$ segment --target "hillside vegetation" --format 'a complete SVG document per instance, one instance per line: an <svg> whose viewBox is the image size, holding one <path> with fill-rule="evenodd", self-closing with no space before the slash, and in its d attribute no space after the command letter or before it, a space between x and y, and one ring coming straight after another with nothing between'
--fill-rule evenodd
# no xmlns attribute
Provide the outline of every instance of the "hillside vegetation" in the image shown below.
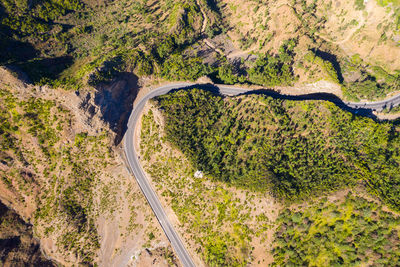
<svg viewBox="0 0 400 267"><path fill-rule="evenodd" d="M222 182L210 180L207 176L202 177L194 176L196 170L186 157L176 149L171 147L164 134L164 130L160 113L153 105L150 110L145 110L142 120L140 132L140 155L141 163L148 175L162 200L166 202L167 207L171 207L181 223L175 224L185 241L186 246L189 251L200 256L205 263L210 266L246 266L247 264L259 262L265 265L271 262L271 253L268 248L273 238L270 221L278 215L279 205L267 194L262 194L258 192L241 191Z"/></svg>
<svg viewBox="0 0 400 267"><path fill-rule="evenodd" d="M197 169L204 171L216 179L254 190L268 190L281 200L305 199L313 195L363 183L375 194L394 209L398 209L400 202L399 193L400 173L398 172L400 160L400 139L398 126L388 123L377 123L368 118L359 117L343 111L330 102L316 101L306 101L300 102L279 100L268 97L254 95L224 98L207 91L195 89L187 91L182 90L155 98L157 103L163 112L166 122L165 130L167 139L183 152Z"/></svg>
<svg viewBox="0 0 400 267"><path fill-rule="evenodd" d="M307 207L297 210L287 209L281 212L277 220L278 227L276 232L273 251L275 260L272 266L295 265L309 266L358 265L370 265L393 266L400 264L400 242L399 233L400 217L390 212L383 210L381 205L373 201L369 201L364 198L349 193L345 198L329 202L326 197Z"/></svg>
<svg viewBox="0 0 400 267"><path fill-rule="evenodd" d="M57 241L57 246L77 254L85 264L93 261L95 256L94 252L99 246L99 237L94 226L93 207L93 196L91 190L95 181L95 169L88 168L87 161L78 159L77 154L86 154L88 147L81 145L83 140L88 136L84 133L77 134L75 144L60 146L60 140L63 129L67 127L71 119L70 113L54 102L32 97L22 101L11 94L10 90L4 88L0 91L1 103L1 115L2 120L1 137L2 158L4 167L1 173L2 184L9 190L19 196L21 202L37 202L28 204L38 207L34 215L35 224L38 229L37 234L43 233L50 234L63 224L68 222L69 226L68 231L63 231ZM29 140L35 140L37 144L22 146ZM41 166L41 161L47 162L45 166ZM68 169L61 177L59 173ZM55 218L59 218L58 223L54 223ZM99 138L104 140L105 136ZM42 193L45 197L40 197Z"/></svg>
<svg viewBox="0 0 400 267"><path fill-rule="evenodd" d="M0 215L1 226L9 227L9 217L14 218L23 231L1 239L14 241L23 236L28 237L7 254L11 262L19 265L18 249L41 259L35 251L39 244L29 239L37 238L44 253L60 264L68 266L85 265L176 265L176 260L150 209L121 157L120 145L135 98L154 85L171 81L205 81L254 88L264 87L291 94L326 92L353 101L382 99L400 91L400 6L399 0L327 0L282 0L272 1L248 0L0 0L0 201L19 215ZM153 112L143 116L141 154L145 167L166 202L176 214L189 240L192 255L200 255L209 266L241 266L272 263L287 265L296 263L321 265L371 263L378 265L398 262L398 242L397 217L380 210L381 203L394 211L400 211L400 131L398 123L378 122L346 112L329 102L317 101L288 101L257 95L225 97L209 92L196 89L176 92L154 99ZM333 204L316 202L297 210L293 205L341 190L356 191L357 197ZM363 188L381 202L370 202L357 188ZM282 203L292 206L274 223ZM388 107L383 112L391 116L399 113L399 107ZM196 169L205 173L203 178L192 177ZM325 251L318 254L312 252L317 246ZM275 229L277 243L271 247ZM158 107L163 115L157 123ZM383 256L382 249L387 250L387 261ZM290 254L288 247L298 250ZM366 236L376 237L373 243ZM371 223L382 227L367 227Z"/></svg>
<svg viewBox="0 0 400 267"><path fill-rule="evenodd" d="M344 97L351 99L369 99L382 98L389 92L399 90L399 73L400 65L397 59L400 54L400 5L398 1L382 1L378 0L362 1L330 1L314 0L284 1L223 0L215 1L222 15L222 20L227 29L226 34L235 46L247 51L251 51L255 54L269 52L277 53L283 40L294 39L298 41L293 68L295 76L299 76L299 83L308 83L322 79L326 79L326 72L320 68L322 59L333 64L336 74L339 78L338 82L342 85ZM317 52L317 57L309 61L308 54L310 50Z"/></svg>
<svg viewBox="0 0 400 267"><path fill-rule="evenodd" d="M15 67L27 73L32 83L74 89L110 82L122 72L131 72L140 77L152 80L195 80L203 76L209 76L214 82L251 84L267 86L298 85L325 80L338 84L343 90L343 97L354 100L383 98L390 92L399 90L400 82L399 66L394 58L399 57L399 20L400 8L397 2L371 1L365 6L357 1L351 3L313 0L264 2L260 1L239 2L235 0L202 1L188 0L178 2L169 0L158 1L150 0L133 1L47 0L31 2L25 0L0 0L0 47L3 52L0 56L0 64ZM342 45L340 37L346 40ZM387 54L394 55L390 59Z"/></svg>
<svg viewBox="0 0 400 267"><path fill-rule="evenodd" d="M100 118L92 117L90 127L86 125L79 112L83 112L74 101L73 93L67 95L53 90L47 94L20 83L9 82L0 85L0 200L18 213L25 224L32 224L25 236L37 239L31 246L41 246L44 252L58 264L69 266L84 265L88 266L117 264L120 259L124 260L127 254L157 245L174 261L174 257L162 243L165 237L161 236L155 220L139 189L130 179L130 175L126 169L114 146L113 138L115 134L105 128L101 129L96 122ZM26 254L22 258L37 257L35 249L26 249L30 240L23 240L21 248ZM5 228L8 219L0 213L0 222L4 222ZM13 261L11 252L9 262L18 265L18 256ZM64 96L68 96L68 107L63 100ZM17 245L15 243L15 254L18 254ZM8 249L13 249L11 242Z"/></svg>
<svg viewBox="0 0 400 267"><path fill-rule="evenodd" d="M179 221L176 225L190 251L200 255L208 266L283 266L292 265L313 266L350 265L397 265L400 259L399 218L398 213L391 211L373 196L368 195L366 189L372 191L360 178L346 176L343 178L321 170L333 170L342 175L357 174L358 170L347 172L332 167L340 158L347 160L339 150L334 148L332 143L340 142L330 129L332 123L324 121L322 126L314 121L310 122L314 128L302 130L294 126L294 121L301 127L299 120L311 119L319 119L317 113L343 112L331 105L320 101L288 103L259 96L228 97L224 99L206 92L194 90L186 93L180 91L160 101L167 107L172 104L190 117L195 114L198 119L190 122L193 127L186 124L187 120L180 116L174 117L173 122L164 112L170 109L157 109L157 101L146 105L141 121L139 150L141 163L162 201L173 210ZM196 162L196 156L188 156L190 152L175 140L171 142L171 134L176 133L170 124L191 128L186 131L181 128L180 139L185 143L202 133L206 133L205 139L225 139L218 144L225 148L229 145L235 155L244 161L256 157L261 158L258 173L251 170L253 177L244 178L237 174L244 169L235 162L221 161L217 162L223 167L218 175ZM280 201L273 197L277 192L275 184L268 183L275 170L260 157L271 159L270 151L280 157L283 163L272 161L278 171L286 167L293 176L291 183L287 183L285 178L281 180L289 189L294 183L301 184L308 183L315 187L321 184L320 179L327 179L325 185L342 184L343 189L330 192L337 188L320 186L320 193L312 189L305 195L298 193L301 199L295 196L296 192L284 190ZM264 114L256 113L257 117L242 114L240 118L247 140L239 140L216 123L207 128L206 124L213 121L212 111L226 118L246 106L250 109L253 104L260 110L265 110ZM285 120L279 120L277 105L281 115L287 112L292 123L286 126L305 143L303 149L281 140L288 136L278 129ZM315 136L316 132L322 132L317 141L328 148L316 147L304 136ZM197 147L191 151L197 155L201 155L201 146L205 144L196 137ZM267 147L265 152L262 143L269 139L274 139L276 148ZM340 163L339 168L354 168L354 163ZM223 154L218 147L205 151L217 154ZM305 168L311 169L307 173L311 179L302 180ZM350 179L353 186L344 186L343 179ZM293 155L291 163L286 161L290 148ZM312 163L314 153L320 160L318 165ZM244 151L248 143L254 143L251 151ZM230 165L230 176L226 177L226 163ZM200 100L204 97L212 100L209 104ZM248 178L245 185L236 180ZM197 170L203 170L203 176L196 175ZM297 158L305 167L296 165ZM245 127L248 123L254 125L253 129ZM271 136L269 131L276 131L276 136ZM253 166L254 162L248 162L249 169ZM263 122L270 123L267 128L263 126ZM236 123L232 122L231 127L236 128ZM222 158L229 156L226 152ZM268 174L266 168L272 169ZM220 109L225 102L224 110ZM255 129L261 129L258 134Z"/></svg>

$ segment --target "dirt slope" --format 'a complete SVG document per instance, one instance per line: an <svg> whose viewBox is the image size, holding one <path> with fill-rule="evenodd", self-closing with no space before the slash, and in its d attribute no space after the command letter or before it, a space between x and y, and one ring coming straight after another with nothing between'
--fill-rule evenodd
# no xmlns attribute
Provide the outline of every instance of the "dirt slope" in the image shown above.
<svg viewBox="0 0 400 267"><path fill-rule="evenodd" d="M111 130L112 115L121 116L115 108L114 99L118 99L124 93L126 82L121 81L104 86L100 89L90 88L77 96L74 92L31 86L20 81L5 69L0 69L0 115L4 123L1 129L0 180L0 200L19 214L23 224L33 224L29 231L32 238L37 238L31 251L26 250L26 259L37 257L35 247L41 246L45 254L56 262L66 266L79 264L104 266L139 265L141 261L155 261L160 266L175 265L176 259L140 190L125 166L121 150L115 143L118 133ZM5 251L3 255L10 255L6 260L12 262L15 257ZM111 87L115 98L107 94ZM32 241L21 242L21 248ZM150 254L142 257L147 250ZM7 243L6 247L14 247ZM100 97L102 101L96 102Z"/></svg>

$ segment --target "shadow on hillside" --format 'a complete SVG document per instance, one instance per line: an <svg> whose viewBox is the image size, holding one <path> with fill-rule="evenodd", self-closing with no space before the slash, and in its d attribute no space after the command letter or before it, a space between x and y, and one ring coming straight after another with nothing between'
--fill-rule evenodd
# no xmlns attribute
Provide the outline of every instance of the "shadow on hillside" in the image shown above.
<svg viewBox="0 0 400 267"><path fill-rule="evenodd" d="M30 44L25 42L18 41L11 39L0 32L0 65L18 63L24 62L35 57L39 54L37 50Z"/></svg>
<svg viewBox="0 0 400 267"><path fill-rule="evenodd" d="M312 50L316 55L324 60L331 62L337 74L339 82L341 83L345 80L344 79L342 75L342 71L339 63L336 56L330 53L317 49L312 49Z"/></svg>
<svg viewBox="0 0 400 267"><path fill-rule="evenodd" d="M336 95L328 93L316 93L300 95L295 96L291 95L282 95L272 90L262 89L264 90L257 90L244 93L241 95L249 95L254 94L270 96L274 98L288 100L296 101L313 100L319 100L328 101L334 104L343 110L353 113L353 114L372 118L372 119L377 120L377 117L373 113L373 109L363 108L354 108L350 107L338 97Z"/></svg>
<svg viewBox="0 0 400 267"><path fill-rule="evenodd" d="M63 57L45 58L37 58L15 64L14 64L17 68L21 70L29 77L30 83L36 84L44 79L53 80L59 77L60 74L73 63L73 58L70 56L61 56Z"/></svg>
<svg viewBox="0 0 400 267"><path fill-rule="evenodd" d="M120 143L127 129L127 123L133 108L133 103L136 98L138 91L138 77L132 73L122 72L110 83L103 83L96 86L96 92L94 98L94 104L100 108L102 119L109 124L111 129L117 134L114 141L117 146Z"/></svg>
<svg viewBox="0 0 400 267"><path fill-rule="evenodd" d="M319 100L328 101L334 104L340 108L346 111L350 112L355 115L363 116L373 118L371 119L377 120L377 117L373 113L373 109L363 108L354 108L350 107L338 97L336 95L327 93L318 93L299 95L296 96L292 95L286 95L280 94L274 90L266 89L262 89L258 90L254 90L245 92L238 95L262 95L269 96L276 99L290 100L294 101L315 100ZM205 90L217 95L224 96L220 91L217 85L210 84L198 84L190 86L184 87L171 90L170 92L178 91L184 89L192 89L197 88Z"/></svg>

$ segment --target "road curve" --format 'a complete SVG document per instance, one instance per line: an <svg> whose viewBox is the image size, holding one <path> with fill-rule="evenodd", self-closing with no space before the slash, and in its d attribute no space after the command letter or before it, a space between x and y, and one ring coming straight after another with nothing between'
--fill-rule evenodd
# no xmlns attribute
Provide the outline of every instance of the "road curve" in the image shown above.
<svg viewBox="0 0 400 267"><path fill-rule="evenodd" d="M182 242L178 234L173 227L166 214L156 194L152 188L140 164L134 144L134 136L135 130L138 120L145 105L148 100L156 96L164 94L175 88L183 87L189 84L176 84L160 87L152 91L137 102L133 109L128 122L128 127L124 137L124 148L127 162L132 173L136 179L143 193L151 207L162 228L170 242L175 252L179 258L183 266L187 267L191 267L195 266L191 257Z"/></svg>
<svg viewBox="0 0 400 267"><path fill-rule="evenodd" d="M377 111L382 110L386 108L391 108L400 105L400 94L399 94L389 98L381 101L369 102L358 102L360 103L347 102L345 103L348 107L357 109L358 108L368 109L377 110Z"/></svg>
<svg viewBox="0 0 400 267"><path fill-rule="evenodd" d="M152 98L165 94L175 89L195 86L197 84L191 83L176 83L159 87L151 91L136 103L130 116L124 138L124 149L129 168L133 175L136 179L141 189L157 218L160 224L181 262L183 266L188 267L195 266L191 257L183 244L179 235L174 229L165 212L156 193L152 188L140 164L134 144L134 136L137 123L143 109L147 101ZM388 107L392 107L400 105L400 94L383 101L359 103L343 102L342 103L353 109L358 109L356 108L379 110ZM251 91L253 89L247 89L224 85L215 85L219 90L221 94L228 95L237 95ZM205 85L199 85L199 87L203 87Z"/></svg>

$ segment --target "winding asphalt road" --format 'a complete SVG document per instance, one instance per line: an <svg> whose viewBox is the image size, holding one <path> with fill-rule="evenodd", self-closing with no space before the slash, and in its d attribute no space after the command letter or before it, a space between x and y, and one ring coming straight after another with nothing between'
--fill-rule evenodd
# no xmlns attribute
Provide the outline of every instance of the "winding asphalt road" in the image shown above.
<svg viewBox="0 0 400 267"><path fill-rule="evenodd" d="M346 102L345 104L349 107L355 109L361 108L365 109L369 109L373 110L378 111L382 110L386 108L392 108L397 106L400 105L400 94L399 94L389 98L381 101L371 102L362 102L358 103Z"/></svg>
<svg viewBox="0 0 400 267"><path fill-rule="evenodd" d="M134 144L134 138L135 130L138 120L145 105L148 100L157 96L165 94L175 89L194 87L197 84L189 83L175 83L165 86L159 87L151 91L136 103L128 121L128 127L124 137L124 148L130 171L136 179L142 191L150 205L158 220L167 237L171 243L183 266L188 267L195 266L191 257L183 244L179 235L174 229L163 208L157 195L150 184L140 164ZM364 109L380 110L389 107L400 105L400 94L383 101L359 103L341 102L340 100L334 99L329 101L335 102L348 107L351 109ZM239 95L251 91L251 89L237 88L237 87L222 85L215 85L213 89L218 88L220 93L224 95ZM198 85L198 87L204 87L204 85Z"/></svg>

